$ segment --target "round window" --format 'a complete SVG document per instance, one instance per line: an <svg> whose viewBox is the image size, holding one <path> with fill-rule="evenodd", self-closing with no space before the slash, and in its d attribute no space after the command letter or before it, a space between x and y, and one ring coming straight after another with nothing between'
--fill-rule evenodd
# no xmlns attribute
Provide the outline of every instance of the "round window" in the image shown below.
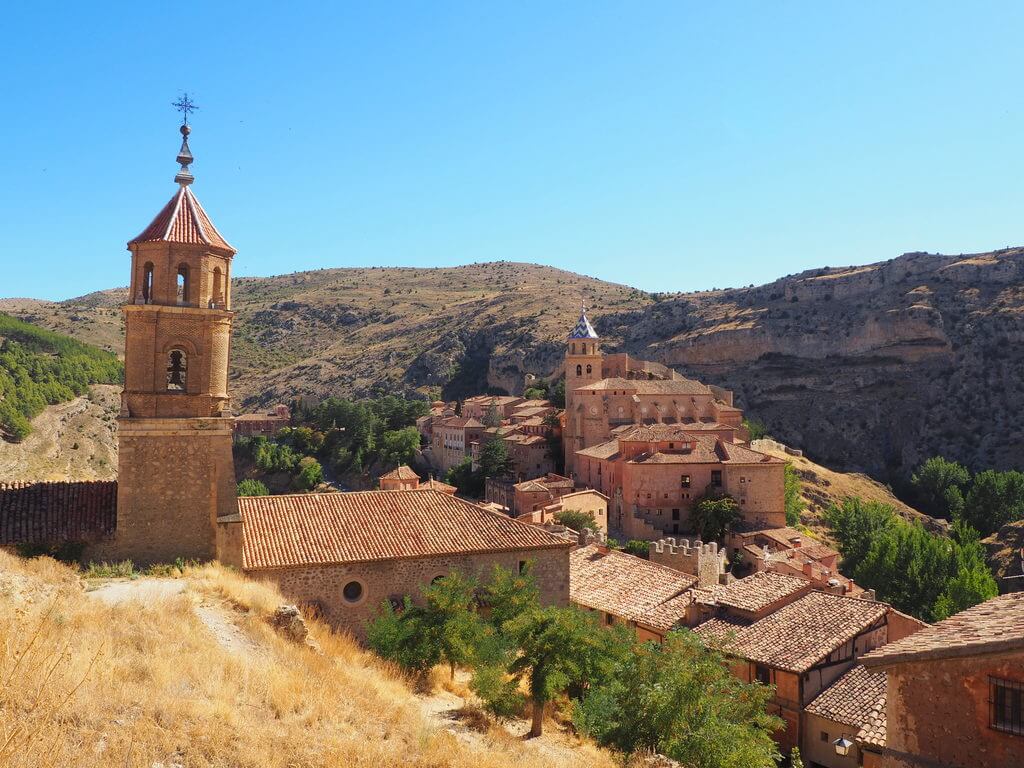
<svg viewBox="0 0 1024 768"><path fill-rule="evenodd" d="M353 580L345 584L343 588L343 596L346 602L351 603L355 603L359 602L363 595L363 585L358 581Z"/></svg>

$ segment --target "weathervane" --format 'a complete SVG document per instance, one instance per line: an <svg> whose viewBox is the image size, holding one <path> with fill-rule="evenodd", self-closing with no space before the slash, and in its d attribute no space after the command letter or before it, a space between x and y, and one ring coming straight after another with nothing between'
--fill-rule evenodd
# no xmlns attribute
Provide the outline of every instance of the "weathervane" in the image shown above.
<svg viewBox="0 0 1024 768"><path fill-rule="evenodd" d="M180 131L182 135L182 145L176 160L181 165L181 169L175 177L175 181L183 186L191 184L194 178L188 167L194 160L188 144L188 137L191 131L188 121L189 114L197 110L197 106L189 97L187 92L183 92L181 97L171 104L183 115L183 122Z"/></svg>
<svg viewBox="0 0 1024 768"><path fill-rule="evenodd" d="M176 101L171 104L175 109L183 114L183 125L188 125L188 120L189 114L199 109L198 106L190 99L187 92L183 92L181 97Z"/></svg>

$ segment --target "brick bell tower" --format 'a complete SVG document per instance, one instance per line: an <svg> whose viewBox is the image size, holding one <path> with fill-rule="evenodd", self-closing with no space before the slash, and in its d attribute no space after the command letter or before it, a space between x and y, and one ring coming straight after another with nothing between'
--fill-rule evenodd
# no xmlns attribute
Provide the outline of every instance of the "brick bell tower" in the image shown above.
<svg viewBox="0 0 1024 768"><path fill-rule="evenodd" d="M586 315L586 308L581 306L581 314L576 324L569 334L566 344L565 369L566 425L563 435L564 453L566 473L570 475L574 472L575 452L583 448L582 404L577 403L573 393L574 389L603 379L600 339Z"/></svg>
<svg viewBox="0 0 1024 768"><path fill-rule="evenodd" d="M181 148L176 161L182 166L174 179L179 188L146 229L127 244L131 255L130 297L123 308L126 330L124 387L119 420L118 501L115 546L117 555L140 563L169 562L177 558L214 559L217 554L217 518L237 513L232 451L233 420L227 386L231 323L230 269L235 250L219 233L191 190L191 184L188 113L193 107L186 96Z"/></svg>

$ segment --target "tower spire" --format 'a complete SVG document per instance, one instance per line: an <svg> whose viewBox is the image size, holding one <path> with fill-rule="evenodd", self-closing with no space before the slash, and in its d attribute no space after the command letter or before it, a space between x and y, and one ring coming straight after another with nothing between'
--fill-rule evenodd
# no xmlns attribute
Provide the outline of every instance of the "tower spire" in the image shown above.
<svg viewBox="0 0 1024 768"><path fill-rule="evenodd" d="M194 160L188 144L188 137L191 131L188 121L189 114L197 110L197 105L191 100L186 92L176 102L171 103L183 116L183 121L180 130L182 137L182 144L176 159L181 167L174 180L182 186L187 186L195 180L189 169L189 166Z"/></svg>

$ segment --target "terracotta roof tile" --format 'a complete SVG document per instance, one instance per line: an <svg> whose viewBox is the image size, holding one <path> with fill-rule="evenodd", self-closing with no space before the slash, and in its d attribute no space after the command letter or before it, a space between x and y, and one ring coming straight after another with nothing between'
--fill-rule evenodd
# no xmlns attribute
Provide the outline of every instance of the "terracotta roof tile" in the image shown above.
<svg viewBox="0 0 1024 768"><path fill-rule="evenodd" d="M857 742L878 747L885 747L887 739L887 718L886 703L887 697L884 691L879 699L872 708L856 737Z"/></svg>
<svg viewBox="0 0 1024 768"><path fill-rule="evenodd" d="M699 602L712 603L755 613L801 591L809 591L811 587L810 581L802 577L768 571L760 571L726 585L716 586L695 591L695 596Z"/></svg>
<svg viewBox="0 0 1024 768"><path fill-rule="evenodd" d="M256 570L301 565L360 562L453 554L566 547L566 542L538 528L489 511L446 493L431 489L250 497L238 498L238 507L243 519L243 568Z"/></svg>
<svg viewBox="0 0 1024 768"><path fill-rule="evenodd" d="M710 388L700 382L689 379L654 380L642 379L626 379L613 377L600 380L596 382L575 388L573 391L589 391L622 390L635 393L639 395L675 395L679 396L708 395L712 394Z"/></svg>
<svg viewBox="0 0 1024 768"><path fill-rule="evenodd" d="M802 673L845 643L883 618L889 607L880 603L818 592L810 593L738 631L734 641L723 646L723 650L731 655L786 671Z"/></svg>
<svg viewBox="0 0 1024 768"><path fill-rule="evenodd" d="M425 489L437 490L437 491L450 494L454 494L458 490L456 486L450 485L436 479L432 478L420 484L420 488Z"/></svg>
<svg viewBox="0 0 1024 768"><path fill-rule="evenodd" d="M864 657L864 663L871 667L881 666L905 661L935 659L1024 648L1024 592L1013 592L984 602L873 651Z"/></svg>
<svg viewBox="0 0 1024 768"><path fill-rule="evenodd" d="M232 251L235 250L222 236L213 224L189 186L181 186L175 194L144 231L130 241L129 245L137 243L159 241L207 245Z"/></svg>
<svg viewBox="0 0 1024 768"><path fill-rule="evenodd" d="M857 664L822 692L806 707L806 711L836 722L859 729L867 723L871 711L886 694L886 677L884 673L871 672L861 665Z"/></svg>
<svg viewBox="0 0 1024 768"><path fill-rule="evenodd" d="M661 608L665 604L693 586L696 581L695 577L628 554L593 545L577 548L570 555L570 599L575 603L658 629L668 629L685 614L685 607L690 601L688 593L683 601L676 601L672 606ZM669 615L668 607L679 612L673 620Z"/></svg>
<svg viewBox="0 0 1024 768"><path fill-rule="evenodd" d="M419 480L419 477L416 472L406 465L400 465L399 467L381 476L381 480L387 479L392 480Z"/></svg>
<svg viewBox="0 0 1024 768"><path fill-rule="evenodd" d="M117 481L94 481L90 482L0 483L0 547L27 544L52 544L67 541L93 540L112 534L116 526Z"/></svg>

